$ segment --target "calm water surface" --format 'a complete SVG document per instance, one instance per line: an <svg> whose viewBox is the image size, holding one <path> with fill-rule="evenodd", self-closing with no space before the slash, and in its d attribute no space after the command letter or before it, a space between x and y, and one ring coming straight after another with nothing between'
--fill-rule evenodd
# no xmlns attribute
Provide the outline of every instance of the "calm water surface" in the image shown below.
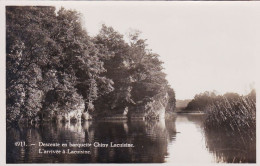
<svg viewBox="0 0 260 166"><path fill-rule="evenodd" d="M250 146L247 142L246 146L240 140L234 141L236 137L227 135L222 133L208 133L203 130L203 115L177 115L174 119L163 121L127 121L93 122L86 122L82 124L76 123L68 123L64 124L60 123L48 123L33 127L21 127L15 128L11 127L7 129L7 163L162 163L166 162L173 163L205 163L228 162L255 162L255 140L252 140ZM96 147L92 146L83 148L53 147L39 147L39 142L52 143L92 143L97 142L110 145L110 142L121 144L124 143L134 144L134 148L125 147L121 148L109 147ZM53 150L75 150L90 151L90 154L40 154L38 149ZM25 141L27 146L23 147L15 146L16 141Z"/></svg>

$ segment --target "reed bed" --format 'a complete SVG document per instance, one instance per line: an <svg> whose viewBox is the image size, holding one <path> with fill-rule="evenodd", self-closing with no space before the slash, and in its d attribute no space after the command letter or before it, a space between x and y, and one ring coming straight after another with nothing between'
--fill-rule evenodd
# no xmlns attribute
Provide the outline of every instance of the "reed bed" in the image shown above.
<svg viewBox="0 0 260 166"><path fill-rule="evenodd" d="M219 161L231 163L255 163L256 151L256 102L255 97L249 95L245 96L240 96L236 98L228 98L224 96L219 97L218 100L213 101L211 105L209 105L205 111L205 116L204 125L207 145L211 151L213 151Z"/></svg>
<svg viewBox="0 0 260 166"><path fill-rule="evenodd" d="M209 105L206 110L206 117L204 123L206 124L204 125L206 130L220 130L230 132L235 132L241 134L239 135L243 135L245 134L252 137L255 137L256 131L256 100L249 96L241 96L238 98L227 98L223 96L222 97L218 99L219 100L213 102L213 104Z"/></svg>

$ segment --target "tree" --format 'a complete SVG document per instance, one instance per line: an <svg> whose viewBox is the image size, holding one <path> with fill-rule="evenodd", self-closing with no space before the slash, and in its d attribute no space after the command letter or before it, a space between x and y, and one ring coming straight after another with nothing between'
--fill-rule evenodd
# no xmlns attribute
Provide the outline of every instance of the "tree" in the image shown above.
<svg viewBox="0 0 260 166"><path fill-rule="evenodd" d="M194 99L193 99L190 101L185 109L186 110L194 110L205 111L206 108L219 98L219 96L218 96L213 92L206 91L206 92L198 94L195 95Z"/></svg>
<svg viewBox="0 0 260 166"><path fill-rule="evenodd" d="M134 81L132 84L133 88L132 94L133 96L133 100L137 102L140 101L147 102L151 100L154 96L161 93L163 94L167 93L168 88L168 83L166 79L166 74L162 72L162 66L163 62L158 59L159 55L154 53L149 49L147 49L147 47L146 40L142 39L140 39L140 32L134 32L130 35L131 57L130 70L131 76Z"/></svg>
<svg viewBox="0 0 260 166"><path fill-rule="evenodd" d="M6 8L6 18L7 22L6 37L6 56L7 113L7 121L11 123L13 122L26 121L31 122L41 120L48 120L58 115L62 115L75 110L81 105L85 104L85 111L90 112L95 111L98 116L104 113L121 113L129 107L135 107L139 105L145 105L150 101L159 99L169 93L171 97L169 102L175 105L175 93L169 88L168 83L162 70L162 63L159 59L159 55L154 53L147 48L146 40L139 38L139 33L134 33L130 35L130 42L128 43L124 40L124 36L117 32L111 27L103 26L98 35L94 37L90 37L82 25L81 16L78 12L61 8L57 13L55 7L50 7L46 6L40 7L24 7L14 6Z"/></svg>
<svg viewBox="0 0 260 166"><path fill-rule="evenodd" d="M7 121L13 121L24 120L31 121L36 119L37 115L41 108L41 104L43 96L43 92L39 83L43 81L42 74L42 67L49 61L47 55L51 54L51 51L56 48L51 47L49 37L48 31L41 28L46 20L52 20L52 16L55 15L55 8L51 7L41 7L37 8L33 7L6 7L7 28L6 45L6 68L7 80L6 78L7 92ZM50 46L49 49L45 46Z"/></svg>
<svg viewBox="0 0 260 166"><path fill-rule="evenodd" d="M60 114L74 110L81 102L85 102L86 106L86 110L93 109L93 102L102 95L111 92L113 89L111 80L101 75L105 70L103 66L103 62L100 60L101 54L95 46L91 39L81 25L80 15L75 11L66 10L63 8L59 10L57 15L54 7L7 7L7 45L6 49L7 57L7 113L8 121L19 121L23 119L27 121L32 121L38 119L40 115L52 113ZM52 101L48 98L53 95Z"/></svg>
<svg viewBox="0 0 260 166"><path fill-rule="evenodd" d="M122 35L117 32L111 27L107 27L106 25L102 25L102 27L99 33L93 40L101 53L103 53L100 57L104 63L104 67L107 71L102 74L112 80L113 80L113 85L114 91L100 98L95 102L95 107L99 108L100 114L103 114L120 113L130 104L133 104L133 101L131 99L131 77L129 74L129 58L130 56L129 51L130 47L124 40Z"/></svg>

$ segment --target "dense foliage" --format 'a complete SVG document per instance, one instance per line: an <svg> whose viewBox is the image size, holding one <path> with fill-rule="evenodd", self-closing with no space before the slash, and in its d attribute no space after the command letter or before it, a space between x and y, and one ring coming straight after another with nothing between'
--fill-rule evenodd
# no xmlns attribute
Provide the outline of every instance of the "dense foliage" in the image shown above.
<svg viewBox="0 0 260 166"><path fill-rule="evenodd" d="M185 110L196 111L205 111L208 107L208 106L212 104L216 101L218 101L222 99L223 97L228 99L233 100L238 99L240 97L239 94L235 93L227 93L222 96L221 95L217 95L216 92L212 92L206 91L206 92L195 95L194 99L193 99L190 101L185 109Z"/></svg>
<svg viewBox="0 0 260 166"><path fill-rule="evenodd" d="M165 75L162 71L162 62L157 58L160 56L147 49L147 45L144 40L139 38L139 33L135 32L130 35L130 42L126 42L123 36L110 27L103 25L98 35L91 38L83 27L80 14L75 11L61 9L56 11L55 7L50 7L42 6L40 7L6 7L6 62L7 122L48 120L58 115L67 113L76 109L81 105L86 106L84 111L97 116L115 113L120 113L130 107L136 107L140 104L144 105L153 100L155 96L162 93L170 95L168 109L172 110L175 106L175 96L174 92L168 85Z"/></svg>

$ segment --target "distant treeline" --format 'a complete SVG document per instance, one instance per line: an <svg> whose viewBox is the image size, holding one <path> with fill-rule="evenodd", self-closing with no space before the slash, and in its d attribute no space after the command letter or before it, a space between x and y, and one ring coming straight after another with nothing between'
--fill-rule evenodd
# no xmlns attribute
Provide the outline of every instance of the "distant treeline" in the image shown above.
<svg viewBox="0 0 260 166"><path fill-rule="evenodd" d="M191 100L192 99L178 100L177 98L176 103L176 108L186 108L188 104Z"/></svg>
<svg viewBox="0 0 260 166"><path fill-rule="evenodd" d="M185 110L190 111L200 111L205 112L209 106L217 102L221 102L224 99L231 101L236 101L242 97L247 97L253 100L254 101L256 101L256 94L255 90L252 90L248 95L244 96L242 96L236 93L229 92L223 95L218 95L214 92L212 92L206 91L206 92L195 95L194 99L193 99L190 101L185 109Z"/></svg>
<svg viewBox="0 0 260 166"><path fill-rule="evenodd" d="M162 72L162 62L158 59L159 55L147 48L146 40L140 38L140 33L136 31L130 34L127 42L122 35L110 27L103 25L98 35L91 38L83 27L80 13L62 8L58 11L53 7L40 6L42 7L6 7L6 88L7 122L30 121L48 120L54 116L72 111L84 105L84 111L94 116L104 116L108 114L113 114L122 113L126 110L130 113L140 106L144 106L164 96L168 96L168 101L166 109L172 112L175 107L175 93L166 80L166 74Z"/></svg>

